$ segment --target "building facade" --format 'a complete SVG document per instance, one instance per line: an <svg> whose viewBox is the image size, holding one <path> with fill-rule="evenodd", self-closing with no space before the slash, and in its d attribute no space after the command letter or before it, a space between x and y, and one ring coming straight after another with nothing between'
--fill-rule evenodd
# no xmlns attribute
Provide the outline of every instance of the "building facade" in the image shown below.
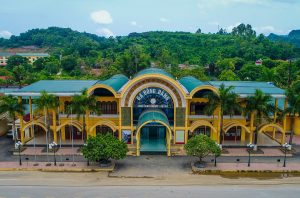
<svg viewBox="0 0 300 198"><path fill-rule="evenodd" d="M93 136L99 133L111 133L116 137L127 142L131 154L139 156L145 152L159 152L165 153L169 156L179 153L189 138L196 134L204 134L218 142L223 138L223 145L244 146L253 142L253 134L255 129L253 117L248 117L239 112L232 116L225 115L223 129L226 134L220 138L220 113L219 108L210 116L205 115L204 110L208 100L203 96L209 92L214 92L218 95L218 89L222 83L226 86L234 86L234 90L239 96L239 102L243 105L246 97L254 93L257 88L272 96L274 105L282 109L287 108L287 101L283 90L267 82L231 81L214 81L202 82L191 76L184 77L178 80L165 71L157 68L151 68L140 71L131 80L123 75L116 75L107 80L102 81L92 80L47 80L37 82L14 92L8 93L19 97L19 102L28 103L30 108L29 115L20 116L20 132L19 137L23 143L28 144L34 138L40 137L42 139L47 133L52 141L57 142L61 141L66 144L72 139L83 145L84 137ZM82 134L82 120L78 120L75 115L67 115L66 110L72 101L72 96L79 94L84 88L88 89L88 94L96 97L98 106L103 114L97 115L93 112L86 112L87 134ZM286 116L279 118L275 109L271 120L259 126L258 133L263 135L262 139L258 141L261 147L269 141L276 142L279 146L286 141L286 132L290 131L290 118ZM51 131L46 133L45 117L42 112L35 112L34 107L34 98L39 96L43 90L58 97L60 102L59 109L52 109L51 124ZM295 127L296 133L300 134L299 127ZM300 125L298 118L295 123L296 126Z"/></svg>
<svg viewBox="0 0 300 198"><path fill-rule="evenodd" d="M8 58L11 56L17 55L27 58L30 64L31 63L32 65L33 61L34 63L37 59L47 57L50 55L47 53L16 53L4 52L0 52L0 66L6 66L7 64Z"/></svg>

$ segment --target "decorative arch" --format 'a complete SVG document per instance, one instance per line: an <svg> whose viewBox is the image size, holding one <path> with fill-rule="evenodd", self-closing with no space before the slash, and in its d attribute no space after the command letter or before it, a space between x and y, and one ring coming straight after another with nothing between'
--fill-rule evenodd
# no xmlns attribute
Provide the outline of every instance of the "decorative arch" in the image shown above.
<svg viewBox="0 0 300 198"><path fill-rule="evenodd" d="M213 86L209 85L203 85L198 87L197 87L190 92L190 97L192 98L196 92L197 93L198 91L205 90L209 90L217 94L218 96L219 94L219 92L217 88Z"/></svg>
<svg viewBox="0 0 300 198"><path fill-rule="evenodd" d="M223 127L224 131L224 133L227 133L229 130L230 129L233 127L240 127L244 129L245 129L246 132L251 133L250 129L246 126L238 122L230 122L228 123Z"/></svg>
<svg viewBox="0 0 300 198"><path fill-rule="evenodd" d="M96 84L94 85L88 89L87 93L90 95L95 89L99 88L103 88L109 90L112 94L113 92L113 94L116 98L117 94L114 89L109 86L108 86L101 84Z"/></svg>
<svg viewBox="0 0 300 198"><path fill-rule="evenodd" d="M76 127L78 130L82 131L82 127L83 128L81 123L77 121L71 121L69 120L63 123L57 127L56 131L58 131L63 127L67 125L71 125Z"/></svg>
<svg viewBox="0 0 300 198"><path fill-rule="evenodd" d="M275 128L283 134L285 134L285 130L279 125L278 124L270 123L271 124L267 124L259 127L258 133L260 133L264 131L266 129L270 127L274 127Z"/></svg>
<svg viewBox="0 0 300 198"><path fill-rule="evenodd" d="M194 131L196 129L201 126L206 126L210 127L213 131L213 132L217 133L217 131L215 127L209 122L205 120L199 120L194 122L193 122L191 126L190 127L190 131Z"/></svg>
<svg viewBox="0 0 300 198"><path fill-rule="evenodd" d="M169 125L162 121L154 119L155 120L150 120L145 122L138 127L137 129L136 138L137 142L136 146L137 152L137 156L141 155L140 154L140 132L143 126L147 125L149 123L153 123L153 122L161 124L166 127L167 131L167 155L170 156L171 156L171 147L170 149L171 143L172 131Z"/></svg>
<svg viewBox="0 0 300 198"><path fill-rule="evenodd" d="M178 99L172 90L170 90L167 86L157 83L147 83L149 84L145 84L141 86L140 86L132 92L129 98L128 102L128 106L133 106L134 100L139 93L144 89L151 87L161 88L167 92L171 97L175 108L179 106L179 102Z"/></svg>
<svg viewBox="0 0 300 198"><path fill-rule="evenodd" d="M178 102L178 106L183 107L187 106L185 100L186 96L186 92L180 84L175 80L174 79L164 75L158 74L146 74L137 77L127 83L122 89L121 98L122 98L121 103L121 107L133 105L128 102L131 100L135 97L132 93L141 86L143 86L146 84L150 84L147 86L151 87L151 83L157 83L162 89L162 86L167 87L168 87L169 91L168 92L169 94L175 96L175 97Z"/></svg>
<svg viewBox="0 0 300 198"><path fill-rule="evenodd" d="M26 131L24 130L30 126L38 125L39 126L43 128L45 132L47 131L47 127L45 126L46 125L41 122L32 122L28 123L24 126L22 131Z"/></svg>
<svg viewBox="0 0 300 198"><path fill-rule="evenodd" d="M117 127L115 123L109 120L101 120L99 121L90 128L89 131L90 133L98 126L104 125L107 126L113 130L111 131L115 132L117 129Z"/></svg>

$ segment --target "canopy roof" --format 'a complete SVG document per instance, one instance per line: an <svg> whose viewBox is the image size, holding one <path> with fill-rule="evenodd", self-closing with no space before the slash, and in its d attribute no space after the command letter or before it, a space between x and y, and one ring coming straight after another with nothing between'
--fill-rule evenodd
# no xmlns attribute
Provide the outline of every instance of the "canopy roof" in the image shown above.
<svg viewBox="0 0 300 198"><path fill-rule="evenodd" d="M148 68L143 70L142 70L137 73L134 77L137 77L142 75L151 74L158 74L163 75L168 77L173 78L173 76L164 70L163 69L155 68Z"/></svg>
<svg viewBox="0 0 300 198"><path fill-rule="evenodd" d="M118 92L123 85L128 82L129 79L124 75L122 74L117 74L106 80L96 82L98 83L96 84L101 84L109 86L112 88L117 92Z"/></svg>
<svg viewBox="0 0 300 198"><path fill-rule="evenodd" d="M178 81L188 90L186 91L190 92L194 89L198 87L207 84L199 80L192 76L187 76L182 78Z"/></svg>
<svg viewBox="0 0 300 198"><path fill-rule="evenodd" d="M117 74L106 80L42 80L38 82L32 84L21 89L8 93L4 93L19 96L39 96L41 91L45 91L58 96L71 96L75 94L79 94L84 88L88 89L95 85L102 84L106 86L111 87L116 93L121 91L125 84L129 82L129 79L125 76L121 74ZM203 82L191 76L187 76L180 79L177 83L183 87L186 92L183 94L188 94L198 87L206 85L211 86L218 88L223 84L227 87L230 86L234 86L234 92L240 95L240 97L246 97L250 95L254 94L256 89L259 89L265 93L270 95L275 98L285 98L285 91L277 87L273 84L269 82L242 81L211 81ZM140 71L134 76L137 77L144 75L157 74L165 76L174 79L169 73L164 70L157 68L150 68Z"/></svg>
<svg viewBox="0 0 300 198"><path fill-rule="evenodd" d="M161 111L159 110L147 110L149 111L144 111L140 116L138 122L137 128L138 128L144 124L144 123L149 122L161 122L168 126L170 126L167 116Z"/></svg>

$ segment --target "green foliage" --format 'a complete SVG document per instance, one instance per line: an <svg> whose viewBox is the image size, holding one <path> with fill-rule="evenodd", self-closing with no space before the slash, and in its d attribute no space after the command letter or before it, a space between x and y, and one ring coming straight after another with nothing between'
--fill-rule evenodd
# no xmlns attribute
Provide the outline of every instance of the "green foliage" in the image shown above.
<svg viewBox="0 0 300 198"><path fill-rule="evenodd" d="M13 71L12 69L12 74L15 81L18 83L20 89L22 87L22 83L23 81L27 76L26 72L27 74L27 72L24 67L23 65L17 65L19 66L14 66Z"/></svg>
<svg viewBox="0 0 300 198"><path fill-rule="evenodd" d="M106 162L111 159L113 159L117 160L125 158L128 150L127 145L125 142L121 141L114 137L110 134L102 135L98 134L97 136L93 137L91 136L88 138L85 146L83 146L82 151L84 157L91 161L98 162Z"/></svg>
<svg viewBox="0 0 300 198"><path fill-rule="evenodd" d="M233 35L238 36L249 38L250 37L254 37L256 36L256 32L252 29L252 26L248 24L246 25L242 23L236 27L233 28L232 33Z"/></svg>
<svg viewBox="0 0 300 198"><path fill-rule="evenodd" d="M25 66L25 65L28 66L29 62L27 58L17 55L13 55L15 56L10 56L7 61L7 66L5 67L9 70L13 70L14 68L14 67L22 65Z"/></svg>
<svg viewBox="0 0 300 198"><path fill-rule="evenodd" d="M74 58L76 57L69 55L71 56L67 56L63 57L61 61L61 65L64 70L69 72L73 70L77 67L78 63L77 62L77 58Z"/></svg>
<svg viewBox="0 0 300 198"><path fill-rule="evenodd" d="M221 150L214 140L211 140L208 136L201 134L199 135L197 135L189 139L185 145L184 144L184 148L186 151L187 155L191 156L195 156L199 158L200 162L202 162L202 159L210 154L213 154L217 156L220 156L221 152Z"/></svg>
<svg viewBox="0 0 300 198"><path fill-rule="evenodd" d="M1 96L0 99L0 114L7 112L8 112L9 116L15 120L17 115L23 115L23 113L25 110L24 106L21 106L18 101L18 98L10 95L6 96Z"/></svg>
<svg viewBox="0 0 300 198"><path fill-rule="evenodd" d="M33 29L19 35L21 36L13 36L9 39L0 39L0 46L7 48L26 46L35 46L40 48L47 49L51 56L46 58L42 58L38 60L31 66L26 58L20 57L11 57L8 66L9 75L12 76L12 71L15 66L22 65L26 71L21 83L31 83L41 79L85 79L89 78L98 79L103 79L111 76L117 73L122 73L129 77L141 70L148 67L153 63L158 67L170 71L174 76L179 78L184 74L192 75L201 80L218 79L236 79L235 74L242 80L264 80L277 79L286 66L279 66L283 60L300 57L300 50L289 44L281 42L273 42L263 35L255 36L255 32L250 25L241 24L234 28L231 34L227 33L222 28L217 34L212 34L181 32L165 32L159 31L140 33L132 33L127 36L118 36L114 38L106 38L86 33L82 33L66 28L51 27L46 29ZM291 80L290 85L295 79L299 79L299 61L294 64L297 66L297 71L292 74L297 76ZM286 78L285 79L276 81L276 85L283 87L287 87ZM256 67L254 64L257 59L263 59L263 67ZM182 70L178 69L178 64L184 64L189 66L189 70ZM99 68L100 76L96 76L91 73L93 68ZM297 38L298 34L295 32L290 36Z"/></svg>
<svg viewBox="0 0 300 198"><path fill-rule="evenodd" d="M218 79L222 81L236 81L240 80L238 76L231 70L223 70L219 76Z"/></svg>
<svg viewBox="0 0 300 198"><path fill-rule="evenodd" d="M248 115L253 114L254 116L254 120L256 124L256 126L260 125L262 123L263 119L270 120L270 114L274 112L276 110L275 106L271 103L272 99L273 98L269 95L264 93L260 90L256 90L254 95L252 96L248 96L246 99L246 106L244 110Z"/></svg>

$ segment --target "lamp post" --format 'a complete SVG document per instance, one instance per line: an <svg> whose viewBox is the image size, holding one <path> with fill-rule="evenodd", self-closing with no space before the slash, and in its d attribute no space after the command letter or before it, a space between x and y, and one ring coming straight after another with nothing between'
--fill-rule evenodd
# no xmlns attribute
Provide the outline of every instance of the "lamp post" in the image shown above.
<svg viewBox="0 0 300 198"><path fill-rule="evenodd" d="M217 158L216 153L214 156L214 165L216 168L217 164L217 160L216 162ZM221 145L216 142L216 144L222 151L222 145Z"/></svg>
<svg viewBox="0 0 300 198"><path fill-rule="evenodd" d="M15 143L15 149L18 149L19 157L19 165L21 166L22 165L21 154L20 155L21 151L22 142L19 141Z"/></svg>
<svg viewBox="0 0 300 198"><path fill-rule="evenodd" d="M251 144L247 144L248 149L249 147L248 152L248 167L250 167L250 157L251 149L253 149L255 145L250 143Z"/></svg>
<svg viewBox="0 0 300 198"><path fill-rule="evenodd" d="M283 146L285 155L284 156L284 160L283 167L286 167L286 158L287 150L289 149L290 150L291 149L291 145L287 143L286 143L281 146Z"/></svg>
<svg viewBox="0 0 300 198"><path fill-rule="evenodd" d="M90 165L89 160L87 157L87 166L89 166ZM84 147L87 147L87 144L85 142Z"/></svg>
<svg viewBox="0 0 300 198"><path fill-rule="evenodd" d="M54 166L58 165L57 164L56 161L56 157L55 152L56 154L56 149L57 143L53 141L53 142L49 144L49 149L53 149L54 159Z"/></svg>

